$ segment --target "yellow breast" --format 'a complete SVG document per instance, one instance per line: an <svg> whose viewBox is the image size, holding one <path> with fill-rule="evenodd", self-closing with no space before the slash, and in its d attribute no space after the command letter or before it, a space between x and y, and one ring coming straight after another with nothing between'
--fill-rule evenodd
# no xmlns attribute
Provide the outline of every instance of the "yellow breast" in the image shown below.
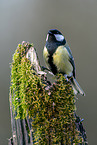
<svg viewBox="0 0 97 145"><path fill-rule="evenodd" d="M73 75L72 74L73 68L69 60L69 54L66 48L67 47L61 46L59 46L56 51L53 55L53 63L57 66L58 72L61 72L67 74L69 76Z"/></svg>
<svg viewBox="0 0 97 145"><path fill-rule="evenodd" d="M46 47L44 47L43 52L43 56L47 67L49 68L48 59L48 54L49 56L48 51Z"/></svg>

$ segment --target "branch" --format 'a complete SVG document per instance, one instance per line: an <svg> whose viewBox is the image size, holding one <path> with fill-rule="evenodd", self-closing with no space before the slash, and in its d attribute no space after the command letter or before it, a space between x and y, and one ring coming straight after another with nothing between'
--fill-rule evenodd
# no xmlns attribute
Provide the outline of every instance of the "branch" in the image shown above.
<svg viewBox="0 0 97 145"><path fill-rule="evenodd" d="M41 68L35 48L32 46L34 45L24 41L23 40L22 44L19 44L13 57L13 61L11 65L11 76L10 99L10 108L11 116L12 134L12 138L9 139L9 145L31 145L38 144L40 145L45 144L50 145L55 144L62 145L81 144L85 144L87 145L87 139L85 129L83 128L82 121L75 113L76 109L75 102L75 98L72 87L62 74L58 74L56 77L56 82L52 83L48 80L46 74Z"/></svg>

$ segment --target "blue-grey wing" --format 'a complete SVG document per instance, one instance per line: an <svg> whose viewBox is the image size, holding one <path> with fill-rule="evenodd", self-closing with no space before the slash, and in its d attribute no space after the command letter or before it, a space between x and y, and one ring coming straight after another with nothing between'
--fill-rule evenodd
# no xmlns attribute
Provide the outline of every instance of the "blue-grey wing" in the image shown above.
<svg viewBox="0 0 97 145"><path fill-rule="evenodd" d="M65 46L68 51L70 55L69 56L70 59L69 60L73 67L73 75L75 79L75 66L74 59L72 55L72 53L69 46L67 45L65 45Z"/></svg>

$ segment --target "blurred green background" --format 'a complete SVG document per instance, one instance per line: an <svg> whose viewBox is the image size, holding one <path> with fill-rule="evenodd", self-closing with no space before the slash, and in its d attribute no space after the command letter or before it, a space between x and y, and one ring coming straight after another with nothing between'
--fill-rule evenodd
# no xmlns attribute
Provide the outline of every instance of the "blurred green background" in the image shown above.
<svg viewBox="0 0 97 145"><path fill-rule="evenodd" d="M12 56L15 51L17 44L22 42L24 40L31 42L33 42L37 50L42 65L44 65L42 54L42 49L45 44L45 40L46 36L48 30L52 28L56 28L62 32L65 36L72 51L73 55L75 59L76 69L76 76L79 83L86 93L85 97L78 96L77 105L77 114L82 118L84 118L84 126L87 132L88 139L89 145L97 145L97 95L96 91L97 83L97 42L97 0L0 0L0 69L0 127L0 145L7 145L8 140L11 136L10 114L9 105L9 101L8 94L9 96L10 76L10 65L8 64L12 62Z"/></svg>

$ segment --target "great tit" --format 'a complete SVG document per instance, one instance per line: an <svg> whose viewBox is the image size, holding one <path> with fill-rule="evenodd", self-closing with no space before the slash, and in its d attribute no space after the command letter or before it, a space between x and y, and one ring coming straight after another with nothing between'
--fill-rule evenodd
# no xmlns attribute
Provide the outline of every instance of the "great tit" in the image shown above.
<svg viewBox="0 0 97 145"><path fill-rule="evenodd" d="M75 94L79 94L78 93L84 96L85 96L85 94L76 80L75 71L75 66L74 59L72 55L72 53L69 46L68 45L66 41L64 36L63 36L61 32L56 29L52 29L48 31L46 39L46 45L44 47L43 52L43 56L46 63L48 69L55 75L58 73L62 73L70 82L73 88Z"/></svg>

